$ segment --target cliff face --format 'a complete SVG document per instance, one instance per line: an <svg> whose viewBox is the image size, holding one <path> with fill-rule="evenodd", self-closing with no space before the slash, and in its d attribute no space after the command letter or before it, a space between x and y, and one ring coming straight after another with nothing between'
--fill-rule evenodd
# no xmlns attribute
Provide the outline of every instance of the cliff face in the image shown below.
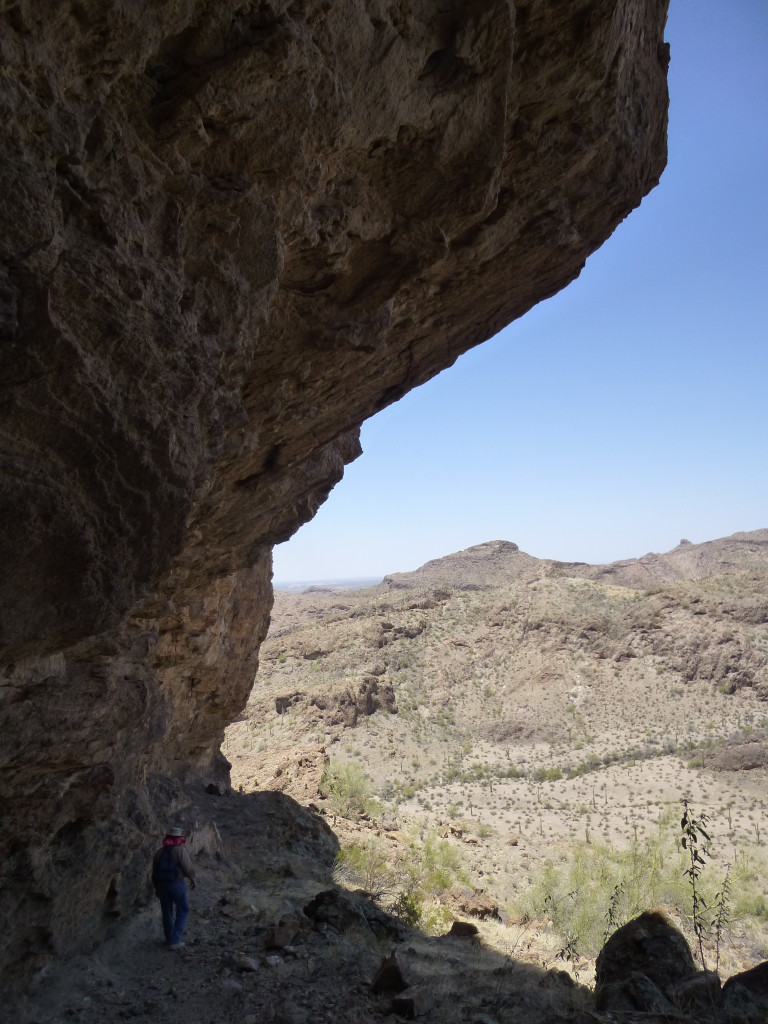
<svg viewBox="0 0 768 1024"><path fill-rule="evenodd" d="M0 155L0 465L0 722L2 778L0 957L19 964L91 941L103 919L130 905L143 885L155 813L171 813L179 779L212 769L223 728L244 706L270 616L270 548L310 518L359 450L359 424L576 277L585 260L657 181L665 163L667 49L662 40L667 0L479 0L475 2L167 0L137 6L116 0L21 1L0 12L0 106L5 137Z"/></svg>

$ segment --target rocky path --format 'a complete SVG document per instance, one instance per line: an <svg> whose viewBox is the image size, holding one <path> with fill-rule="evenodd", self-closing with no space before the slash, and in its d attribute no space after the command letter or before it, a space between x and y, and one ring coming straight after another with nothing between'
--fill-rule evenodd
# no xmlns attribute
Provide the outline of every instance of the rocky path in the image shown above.
<svg viewBox="0 0 768 1024"><path fill-rule="evenodd" d="M128 918L115 923L112 935L94 952L51 965L37 976L31 992L12 1009L17 1024L91 1024L127 1020L143 1024L176 1024L180 1020L203 1024L341 1024L391 1019L393 990L372 991L370 984L384 958L396 949L414 987L418 1017L426 1021L549 1021L553 1006L584 1004L587 993L560 974L524 963L515 964L475 938L432 938L400 927L366 900L337 890L309 916L303 912L318 893L332 889L332 866L339 842L324 820L280 793L196 797L197 832L190 831L190 846L198 873L198 887L190 894L191 912L184 949L173 953L164 946L158 907L153 898Z"/></svg>
<svg viewBox="0 0 768 1024"><path fill-rule="evenodd" d="M128 918L115 922L112 935L92 953L56 962L38 974L31 991L21 1000L4 1006L0 1018L20 1024L101 1024L126 1020L146 1024L348 1024L416 1018L427 1024L625 1024L670 1022L702 1024L704 1017L680 1014L659 991L654 998L665 1007L656 1014L644 994L638 1014L635 964L648 971L654 955L667 973L669 957L634 947L649 940L638 922L625 926L626 935L611 962L619 983L604 984L602 1011L596 1011L594 994L562 970L544 964L539 952L518 942L512 951L503 925L464 922L459 933L433 937L405 928L364 896L334 887L331 875L339 841L324 819L281 793L263 792L212 797L196 793L185 824L198 873L185 948L175 953L164 947L157 904L152 898ZM763 1024L766 1004L762 992L767 964L753 970L752 991L733 993L716 1018L718 1023ZM660 917L656 926L682 948L686 940ZM687 981L696 997L706 974ZM629 956L629 981L621 980Z"/></svg>

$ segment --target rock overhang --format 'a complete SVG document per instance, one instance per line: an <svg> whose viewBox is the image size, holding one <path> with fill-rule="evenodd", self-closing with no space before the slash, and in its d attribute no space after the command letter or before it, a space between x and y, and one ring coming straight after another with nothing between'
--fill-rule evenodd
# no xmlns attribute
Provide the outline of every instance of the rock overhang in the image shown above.
<svg viewBox="0 0 768 1024"><path fill-rule="evenodd" d="M82 2L5 9L2 39L5 136L0 176L10 201L0 210L1 482L0 662L3 666L4 864L6 960L43 956L96 931L108 892L111 911L129 906L140 888L153 810L168 804L167 790L152 781L209 769L225 725L244 705L270 615L270 548L309 519L359 451L358 425L578 276L585 260L658 180L666 160L666 0L483 1L464 5L343 2L339 4L173 0L138 13L118 3ZM128 868L88 850L108 830L122 837Z"/></svg>

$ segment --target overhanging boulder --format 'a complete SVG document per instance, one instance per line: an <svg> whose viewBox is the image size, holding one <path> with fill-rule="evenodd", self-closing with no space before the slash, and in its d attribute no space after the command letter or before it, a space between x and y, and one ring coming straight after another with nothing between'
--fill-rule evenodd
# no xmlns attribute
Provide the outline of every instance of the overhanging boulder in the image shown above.
<svg viewBox="0 0 768 1024"><path fill-rule="evenodd" d="M27 969L54 952L82 948L143 890L156 813L169 813L179 796L173 781L212 771L223 728L244 706L269 618L271 548L311 517L359 450L359 424L576 277L587 258L658 181L666 159L666 0L478 0L472 3L320 2L171 0L141 6L102 0L4 4L0 17L2 123L0 235L0 718L3 825L0 841L0 958L14 970Z"/></svg>

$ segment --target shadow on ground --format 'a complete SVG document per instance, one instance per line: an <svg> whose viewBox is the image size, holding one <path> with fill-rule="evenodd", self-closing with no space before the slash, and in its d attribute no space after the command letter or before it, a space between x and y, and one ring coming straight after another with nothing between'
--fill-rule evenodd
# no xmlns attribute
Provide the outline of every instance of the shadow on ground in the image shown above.
<svg viewBox="0 0 768 1024"><path fill-rule="evenodd" d="M172 953L163 944L159 911L148 884L146 902L113 924L109 938L90 954L53 962L37 974L28 992L8 1006L18 1024L102 1024L106 1021L132 1020L138 1024L176 1024L180 1019L202 1024L311 1024L392 1020L394 990L372 991L371 982L384 958L396 950L410 985L411 1003L399 1003L400 1015L412 1013L428 1024L471 1021L505 1024L550 1024L590 1005L591 993L563 973L505 957L473 937L434 937L400 926L363 897L336 890L331 877L339 841L324 819L283 794L270 792L217 796L196 790L182 819L198 874L184 950ZM306 916L304 910L318 893L331 890L339 894L340 905L354 907L350 914Z"/></svg>

